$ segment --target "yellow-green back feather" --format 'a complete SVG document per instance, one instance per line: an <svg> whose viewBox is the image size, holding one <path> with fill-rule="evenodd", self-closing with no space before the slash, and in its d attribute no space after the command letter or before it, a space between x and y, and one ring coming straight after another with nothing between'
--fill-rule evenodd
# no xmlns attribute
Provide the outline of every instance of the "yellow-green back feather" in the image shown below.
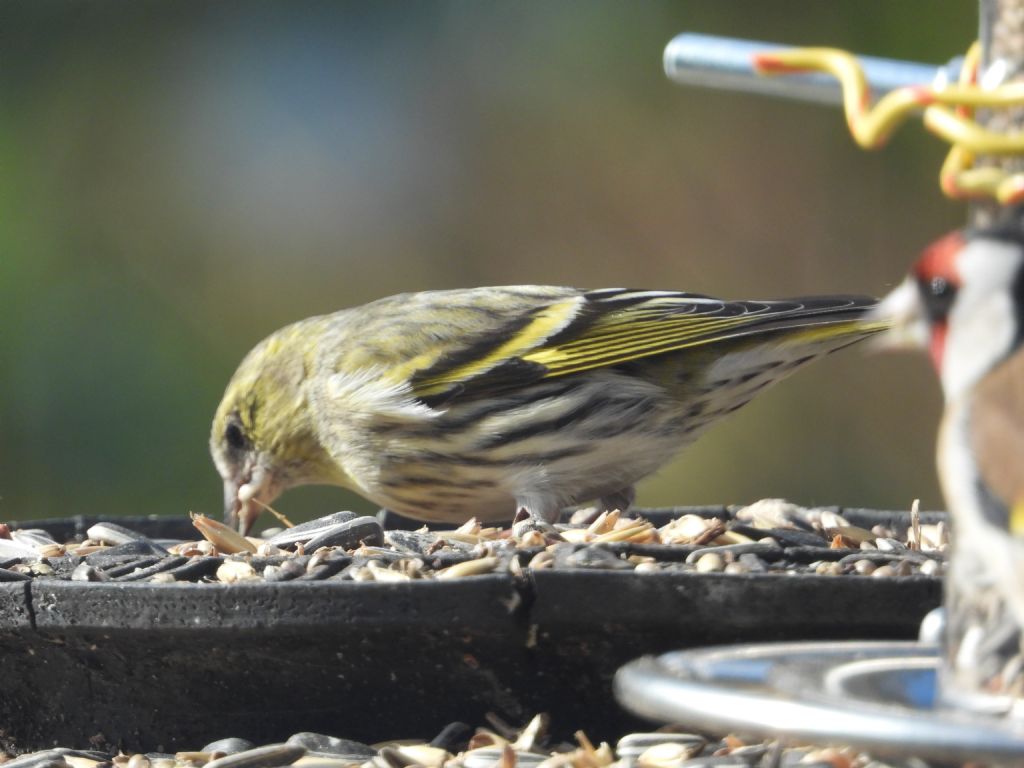
<svg viewBox="0 0 1024 768"><path fill-rule="evenodd" d="M476 301L483 310L474 329L455 322L449 333L434 333L430 349L399 362L395 375L411 382L414 395L425 401L442 401L455 395L479 396L542 379L613 366L732 339L771 334L809 342L847 335L862 336L881 329L870 327L862 317L876 302L866 297L814 297L781 301L750 301L728 302L697 295L665 291L635 291L620 289L589 291L523 286L428 293L441 311Z"/></svg>

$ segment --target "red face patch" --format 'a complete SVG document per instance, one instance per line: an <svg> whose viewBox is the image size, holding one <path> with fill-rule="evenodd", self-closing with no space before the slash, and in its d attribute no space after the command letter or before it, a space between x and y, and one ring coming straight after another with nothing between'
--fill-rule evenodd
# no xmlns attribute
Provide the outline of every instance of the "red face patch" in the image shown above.
<svg viewBox="0 0 1024 768"><path fill-rule="evenodd" d="M945 279L950 285L960 287L960 277L956 267L956 258L958 254L964 247L966 242L961 232L957 231L949 234L936 241L925 249L913 268L914 275L919 282L927 282L937 278Z"/></svg>
<svg viewBox="0 0 1024 768"><path fill-rule="evenodd" d="M965 241L961 232L954 232L936 241L926 249L913 268L913 272L929 322L930 335L929 346L930 356L937 371L941 372L948 329L948 314L961 281L956 264L958 254L964 247Z"/></svg>

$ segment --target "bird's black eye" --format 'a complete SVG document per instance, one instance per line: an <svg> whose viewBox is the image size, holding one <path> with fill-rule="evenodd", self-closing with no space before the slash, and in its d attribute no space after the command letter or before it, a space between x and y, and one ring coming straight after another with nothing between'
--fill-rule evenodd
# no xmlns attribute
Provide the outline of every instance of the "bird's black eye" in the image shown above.
<svg viewBox="0 0 1024 768"><path fill-rule="evenodd" d="M224 437L227 444L231 449L237 450L241 450L246 447L247 441L240 425L236 422L229 422L225 430Z"/></svg>
<svg viewBox="0 0 1024 768"><path fill-rule="evenodd" d="M919 281L919 286L926 313L931 321L943 321L947 319L957 292L957 286L945 278L938 275L929 279L923 279Z"/></svg>

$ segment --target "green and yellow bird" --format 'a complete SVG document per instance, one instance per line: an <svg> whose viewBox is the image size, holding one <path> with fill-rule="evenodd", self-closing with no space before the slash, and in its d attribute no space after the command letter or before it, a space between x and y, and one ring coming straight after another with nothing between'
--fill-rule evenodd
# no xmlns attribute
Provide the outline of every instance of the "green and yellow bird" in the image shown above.
<svg viewBox="0 0 1024 768"><path fill-rule="evenodd" d="M876 300L851 296L812 297L775 301L724 301L700 295L662 290L586 289L546 286L511 286L403 294L289 325L263 340L248 354L229 383L212 425L211 453L224 483L226 517L247 532L262 508L289 487L306 484L339 484L406 516L428 521L507 520L522 509L537 519L554 520L563 507L595 499L606 508L628 508L636 482L659 468L715 421L804 364L883 329L884 325L864 317Z"/></svg>

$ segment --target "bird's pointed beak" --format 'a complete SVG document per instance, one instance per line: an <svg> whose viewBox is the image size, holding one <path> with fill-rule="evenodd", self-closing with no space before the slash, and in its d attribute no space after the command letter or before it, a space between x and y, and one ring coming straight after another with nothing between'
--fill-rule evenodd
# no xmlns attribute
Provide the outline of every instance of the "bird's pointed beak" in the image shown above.
<svg viewBox="0 0 1024 768"><path fill-rule="evenodd" d="M274 500L279 493L272 472L262 465L256 464L243 479L230 478L224 479L224 518L226 523L238 529L243 535L248 534L263 508Z"/></svg>
<svg viewBox="0 0 1024 768"><path fill-rule="evenodd" d="M887 295L868 315L867 320L887 325L887 329L869 341L873 350L917 349L927 349L929 338L928 326L917 286L913 278L906 278L903 282Z"/></svg>
<svg viewBox="0 0 1024 768"><path fill-rule="evenodd" d="M255 518L250 515L250 510L245 507L238 497L239 484L232 480L224 480L224 522L232 527L247 533ZM246 521L244 529L241 524L244 517Z"/></svg>

